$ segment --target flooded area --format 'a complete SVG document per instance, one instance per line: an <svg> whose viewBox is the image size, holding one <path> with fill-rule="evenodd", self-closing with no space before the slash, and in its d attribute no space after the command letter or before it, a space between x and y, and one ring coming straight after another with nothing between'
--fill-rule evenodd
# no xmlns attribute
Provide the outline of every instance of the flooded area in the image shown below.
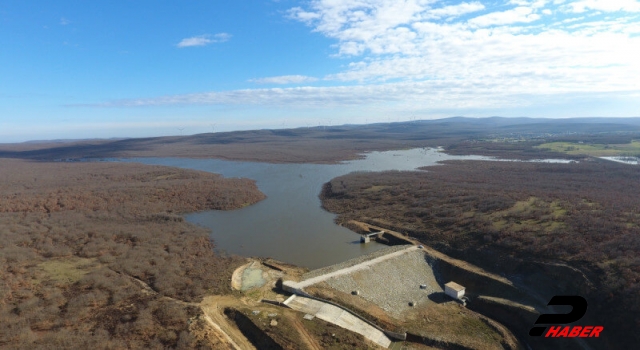
<svg viewBox="0 0 640 350"><path fill-rule="evenodd" d="M477 156L452 156L435 149L414 149L398 151L374 152L367 154L366 158L337 164L278 164L229 161L212 159L158 158L125 159L120 161L169 166L219 173L226 177L244 177L256 180L259 189L268 197L259 203L234 211L207 211L185 215L187 221L209 228L217 250L248 257L269 257L292 264L313 269L334 264L387 247L374 242L360 245L358 235L334 223L335 215L322 209L319 194L323 184L336 177L357 171L383 171L390 170L409 171L423 166L434 165L441 160L480 160L489 158Z"/></svg>
<svg viewBox="0 0 640 350"><path fill-rule="evenodd" d="M245 291L246 290L263 286L267 282L263 277L263 273L262 269L258 268L251 267L247 267L243 272L242 277L242 285L241 290Z"/></svg>
<svg viewBox="0 0 640 350"><path fill-rule="evenodd" d="M606 160L632 165L640 165L640 157L621 156L619 157L598 157L605 160Z"/></svg>

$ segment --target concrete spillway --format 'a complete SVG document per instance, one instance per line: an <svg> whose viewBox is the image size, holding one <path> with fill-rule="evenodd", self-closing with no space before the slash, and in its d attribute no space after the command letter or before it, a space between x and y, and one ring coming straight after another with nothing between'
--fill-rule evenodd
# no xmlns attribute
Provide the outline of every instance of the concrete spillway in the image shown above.
<svg viewBox="0 0 640 350"><path fill-rule="evenodd" d="M312 299L296 295L294 295L284 302L289 307L295 310L309 314L336 325L362 335L366 338L387 349L392 341L381 331L377 329L353 315L349 312L339 307L317 300Z"/></svg>

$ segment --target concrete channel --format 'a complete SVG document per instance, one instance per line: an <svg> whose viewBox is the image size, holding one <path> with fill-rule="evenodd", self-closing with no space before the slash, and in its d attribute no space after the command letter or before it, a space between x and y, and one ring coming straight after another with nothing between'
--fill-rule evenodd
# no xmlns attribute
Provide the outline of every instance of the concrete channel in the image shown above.
<svg viewBox="0 0 640 350"><path fill-rule="evenodd" d="M380 330L374 327L355 316L345 309L320 301L294 294L284 302L290 308L301 312L313 315L318 318L359 334L384 348L388 348L392 341Z"/></svg>

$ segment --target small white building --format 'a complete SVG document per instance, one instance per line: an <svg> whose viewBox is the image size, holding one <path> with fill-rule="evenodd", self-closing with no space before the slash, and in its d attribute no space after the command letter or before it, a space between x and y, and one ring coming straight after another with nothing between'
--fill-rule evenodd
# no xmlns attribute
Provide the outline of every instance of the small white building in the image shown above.
<svg viewBox="0 0 640 350"><path fill-rule="evenodd" d="M452 281L445 284L445 294L455 299L459 299L464 296L465 292L465 287L462 286Z"/></svg>

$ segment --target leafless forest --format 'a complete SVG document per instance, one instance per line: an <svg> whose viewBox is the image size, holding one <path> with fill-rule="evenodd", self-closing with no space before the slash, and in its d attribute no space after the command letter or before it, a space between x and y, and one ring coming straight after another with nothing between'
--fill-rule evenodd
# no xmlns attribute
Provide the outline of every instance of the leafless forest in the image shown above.
<svg viewBox="0 0 640 350"><path fill-rule="evenodd" d="M457 118L362 125L321 126L279 130L258 130L199 134L190 136L161 137L111 140L95 140L9 144L0 144L0 158L11 158L43 160L114 157L171 157L212 158L281 163L333 163L344 160L360 158L363 152L420 147L445 147L449 153L487 155L526 159L559 155L508 142L486 142L486 140L528 140L527 145L539 144L543 138L554 138L558 140L584 140L585 136L596 142L605 142L609 139L618 142L626 142L640 133L640 118L589 118L565 120L521 118L497 118Z"/></svg>
<svg viewBox="0 0 640 350"><path fill-rule="evenodd" d="M230 292L228 280L234 268L243 262L243 258L216 256L206 230L188 224L177 214L207 209L234 209L257 202L265 197L251 180L223 178L209 173L133 164L95 163L43 163L2 159L0 163L0 281L0 348L162 348L166 347L191 348L208 345L190 336L187 321L201 311L190 304L205 295Z"/></svg>
<svg viewBox="0 0 640 350"><path fill-rule="evenodd" d="M513 159L558 158L579 160L578 164L554 164L503 162L454 162L413 172L357 173L339 177L326 184L321 195L325 209L339 214L337 221L345 224L352 219L404 232L445 253L510 278L545 302L554 294L576 293L586 297L590 304L586 322L605 325L609 343L593 343L602 348L639 343L640 322L640 185L638 167L546 151L534 147L549 141L609 143L623 143L640 139L640 119L544 120L521 118L497 118L477 119L453 118L443 120L218 133L178 137L12 144L0 144L0 329L0 348L34 349L67 348L206 348L216 345L191 329L202 322L202 310L195 305L205 295L231 293L229 279L234 269L245 262L244 258L217 254L206 230L184 222L181 213L210 209L237 209L265 198L251 179L226 179L210 173L133 164L79 161L88 158L131 157L199 157L270 162L330 163L360 157L364 151L443 146L448 153L485 155ZM323 338L328 327L317 330ZM329 345L334 337L320 341Z"/></svg>

